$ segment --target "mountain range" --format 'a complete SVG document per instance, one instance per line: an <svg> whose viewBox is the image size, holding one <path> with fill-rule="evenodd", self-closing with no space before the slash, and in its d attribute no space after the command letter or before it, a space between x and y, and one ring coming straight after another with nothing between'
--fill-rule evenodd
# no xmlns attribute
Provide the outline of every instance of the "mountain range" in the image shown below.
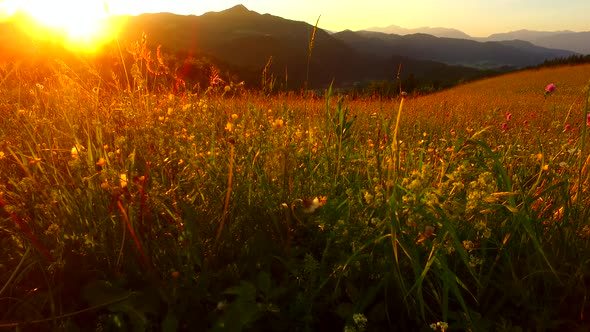
<svg viewBox="0 0 590 332"><path fill-rule="evenodd" d="M432 35L438 37L455 38L464 39L472 39L472 37L465 33L459 30L451 28L437 27L423 27L410 29L401 27L396 25L390 25L386 27L375 27L364 29L366 31L379 32L389 34L403 35L420 34L427 34Z"/></svg>
<svg viewBox="0 0 590 332"><path fill-rule="evenodd" d="M244 80L249 87L257 88L261 86L262 69L266 67L265 75L272 77L277 86L285 89L298 88L306 84L310 87L325 87L332 83L338 87L364 86L376 81L404 81L405 87L429 86L435 89L493 74L539 64L551 59L567 57L576 53L569 50L542 47L524 40L490 41L480 41L467 38L450 38L456 31L440 29L428 30L431 34L417 33L406 35L366 31L346 31L331 33L317 28L310 53L310 41L315 28L310 24L252 11L241 4L220 12L210 12L199 16L162 13L123 17L126 22L119 35L120 44L124 47L142 39L142 34L146 34L149 45L153 50L160 44L162 53L174 64L175 72L187 81L207 83L206 78L210 65L214 64L221 70L234 75L236 80ZM20 54L28 48L23 38L10 23L1 23L0 28L0 59L12 53ZM434 33L445 33L447 37L436 37ZM543 35L538 38L549 38L553 35Z"/></svg>
<svg viewBox="0 0 590 332"><path fill-rule="evenodd" d="M582 32L576 32L567 30L563 31L536 31L523 29L504 33L496 33L486 37L473 37L457 29L438 27L434 28L428 27L424 27L412 29L403 28L396 25L391 25L386 27L373 27L365 29L365 31L380 32L390 34L404 35L419 34L429 34L437 37L454 38L473 40L481 42L518 40L527 41L535 45L550 48L562 49L582 54L590 54L590 31Z"/></svg>
<svg viewBox="0 0 590 332"><path fill-rule="evenodd" d="M130 40L145 32L154 44L161 44L164 50L204 54L251 73L251 79L259 82L261 70L272 56L271 71L278 81L297 86L308 79L310 85L324 86L333 81L338 85L347 85L374 80L396 80L398 66L402 65L402 76L442 84L459 80L469 80L483 75L483 70L502 71L536 65L550 59L567 57L576 53L567 50L542 47L526 41L488 41L484 42L468 39L441 37L421 33L402 36L394 34L364 31L330 33L321 29L317 30L308 69L309 44L314 27L304 22L289 20L269 14L262 14L249 10L242 4L220 12L211 12L198 16L186 16L167 13L149 14L128 17L122 36Z"/></svg>

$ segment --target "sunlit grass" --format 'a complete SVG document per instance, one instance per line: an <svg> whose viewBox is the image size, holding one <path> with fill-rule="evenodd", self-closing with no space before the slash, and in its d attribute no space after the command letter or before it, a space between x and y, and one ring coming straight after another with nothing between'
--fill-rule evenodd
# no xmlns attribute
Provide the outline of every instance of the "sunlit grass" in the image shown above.
<svg viewBox="0 0 590 332"><path fill-rule="evenodd" d="M0 93L0 190L1 194L0 327L15 328L28 322L31 329L60 329L211 330L333 330L417 330L421 329L456 330L573 329L587 324L587 264L590 258L589 240L588 145L585 141L589 66L565 67L520 72L473 83L428 96L403 99L352 99L327 92L324 98L312 98L294 93L266 96L225 80L198 94L178 89L163 67L150 67L148 53L139 50L127 65L131 79L116 77L109 83L90 65L73 68L61 61L53 62L51 76L38 75L16 64L5 66ZM553 82L558 89L545 95L545 86Z"/></svg>

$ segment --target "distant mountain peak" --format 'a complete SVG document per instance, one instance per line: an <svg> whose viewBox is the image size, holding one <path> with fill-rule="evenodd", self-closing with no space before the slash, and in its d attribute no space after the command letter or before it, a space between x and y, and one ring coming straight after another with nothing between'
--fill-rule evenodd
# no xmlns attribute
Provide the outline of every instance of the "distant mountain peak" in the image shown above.
<svg viewBox="0 0 590 332"><path fill-rule="evenodd" d="M237 4L239 5L236 5L228 9L228 11L235 11L239 10L244 11L249 11L247 7L242 4Z"/></svg>
<svg viewBox="0 0 590 332"><path fill-rule="evenodd" d="M459 30L455 29L440 27L423 27L411 29L405 28L393 24L386 27L373 27L364 30L369 31L380 32L384 33L401 35L422 34L427 34L432 35L438 37L455 38L466 39L471 39L471 37L465 33Z"/></svg>
<svg viewBox="0 0 590 332"><path fill-rule="evenodd" d="M247 7L242 4L239 4L223 11L221 12L236 14L240 14L249 13L251 12Z"/></svg>
<svg viewBox="0 0 590 332"><path fill-rule="evenodd" d="M554 36L561 34L565 34L574 33L574 32L568 30L556 31L542 31L523 29L512 31L502 33L496 33L491 35L487 37L488 40L492 40L496 41L503 40L509 40L518 39L530 41L535 41L536 39Z"/></svg>

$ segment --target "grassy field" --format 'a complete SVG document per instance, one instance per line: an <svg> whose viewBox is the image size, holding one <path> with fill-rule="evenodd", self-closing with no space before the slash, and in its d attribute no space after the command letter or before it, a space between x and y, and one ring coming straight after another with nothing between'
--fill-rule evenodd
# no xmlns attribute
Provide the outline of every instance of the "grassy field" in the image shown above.
<svg viewBox="0 0 590 332"><path fill-rule="evenodd" d="M399 99L352 99L327 92L324 98L312 98L296 93L266 96L234 82L217 81L205 91L195 93L178 89L148 68L141 57L128 65L130 80L110 74L106 79L92 66L75 66L56 60L48 76L13 63L2 66L0 86L0 329L19 331L208 331L552 331L589 331L590 207L587 130L589 65L523 71L476 82L431 95ZM557 87L551 94L544 89L552 82Z"/></svg>

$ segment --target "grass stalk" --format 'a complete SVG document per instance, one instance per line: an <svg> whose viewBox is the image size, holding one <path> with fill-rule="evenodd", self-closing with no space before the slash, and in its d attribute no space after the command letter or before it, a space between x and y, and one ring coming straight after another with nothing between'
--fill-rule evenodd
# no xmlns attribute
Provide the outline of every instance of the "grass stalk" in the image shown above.
<svg viewBox="0 0 590 332"><path fill-rule="evenodd" d="M403 107L404 97L402 96L398 110L397 116L392 139L391 148L391 154L390 161L388 165L386 186L387 198L389 200L391 193L391 189L393 186L393 181L392 177L394 172L398 172L400 164L398 146L398 141L397 137L400 124L401 115Z"/></svg>
<svg viewBox="0 0 590 332"><path fill-rule="evenodd" d="M10 276L0 291L0 296L1 296L14 279L28 256L29 255L31 246L27 246L27 248L21 259L18 264L14 269Z"/></svg>
<svg viewBox="0 0 590 332"><path fill-rule="evenodd" d="M224 226L227 221L229 209L231 198L233 181L234 159L235 148L233 140L230 143L230 148L229 161L227 181L227 186L223 206L221 218L217 231L215 239L215 244L216 248L219 243Z"/></svg>
<svg viewBox="0 0 590 332"><path fill-rule="evenodd" d="M320 18L321 18L321 14L317 20L315 25L312 31L312 33L308 46L308 51L307 60L306 71L305 90L307 90L309 85L309 78L311 59L315 40Z"/></svg>
<svg viewBox="0 0 590 332"><path fill-rule="evenodd" d="M584 158L583 158L585 146L587 135L588 119L589 111L590 89L590 83L589 83L585 100L584 113L582 124L582 134L580 146L580 155L578 167L578 182L576 198L576 204L580 207L582 203L582 199L583 185L586 181L582 179L583 174L584 162Z"/></svg>
<svg viewBox="0 0 590 332"><path fill-rule="evenodd" d="M149 261L135 232L133 226L130 221L129 217L126 210L121 201L118 199L116 204L122 215L128 229L134 241L137 250L145 266L149 269L151 269L151 265Z"/></svg>

